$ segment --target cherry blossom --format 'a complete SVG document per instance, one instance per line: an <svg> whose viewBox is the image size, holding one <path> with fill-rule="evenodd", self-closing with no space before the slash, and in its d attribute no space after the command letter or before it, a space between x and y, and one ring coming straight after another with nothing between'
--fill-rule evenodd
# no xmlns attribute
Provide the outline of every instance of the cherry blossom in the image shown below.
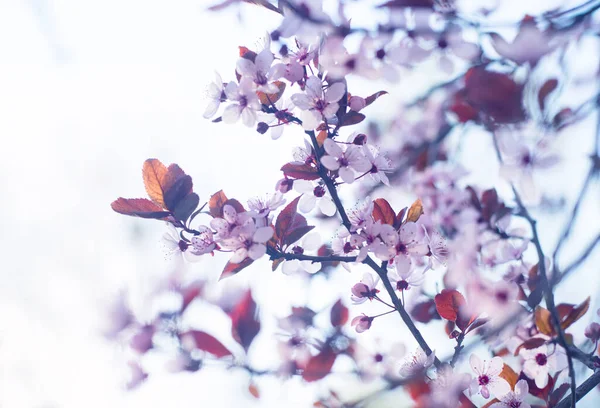
<svg viewBox="0 0 600 408"><path fill-rule="evenodd" d="M404 361L400 369L400 375L403 377L410 377L423 372L433 365L435 358L435 351L428 355L420 348L418 348Z"/></svg>
<svg viewBox="0 0 600 408"><path fill-rule="evenodd" d="M480 50L478 45L464 40L461 29L453 27L448 29L438 38L437 47L440 51L440 68L446 73L451 75L454 70L454 63L452 57L456 56L464 60L469 61L475 58L479 54Z"/></svg>
<svg viewBox="0 0 600 408"><path fill-rule="evenodd" d="M188 251L195 255L201 255L205 254L210 253L216 248L216 244L213 238L213 232L207 226L201 226L196 229L200 233L191 238L191 246Z"/></svg>
<svg viewBox="0 0 600 408"><path fill-rule="evenodd" d="M386 247L381 247L375 251L376 255L381 259L386 260L392 259L398 255L406 257L413 256L423 256L429 254L429 248L424 239L424 235L420 234L421 229L413 222L406 222L397 231L391 226L386 224L382 226L381 237Z"/></svg>
<svg viewBox="0 0 600 408"><path fill-rule="evenodd" d="M215 71L215 78L213 82L209 84L207 91L208 103L205 109L203 116L207 119L213 117L217 111L221 103L226 100L226 96L224 92L224 87L223 82L220 75Z"/></svg>
<svg viewBox="0 0 600 408"><path fill-rule="evenodd" d="M486 361L482 361L477 355L473 354L470 357L470 366L477 375L471 383L469 390L471 395L475 394L479 392L485 399L489 398L491 394L498 396L504 395L510 391L510 386L506 380L499 376L503 368L503 362L501 357L493 357L486 366Z"/></svg>
<svg viewBox="0 0 600 408"><path fill-rule="evenodd" d="M321 268L321 263L307 260L300 260L294 259L292 260L287 260L283 263L282 270L284 274L288 275L302 271L311 274L318 272ZM314 252L318 250L321 245L321 241L319 233L315 232L311 232L303 237L299 244L289 247L286 252L298 254L304 254L305 251Z"/></svg>
<svg viewBox="0 0 600 408"><path fill-rule="evenodd" d="M364 303L367 299L372 300L376 296L379 291L376 287L380 279L378 276L374 278L372 274L366 272L360 282L354 285L351 290L352 294L351 299L354 304L360 304Z"/></svg>
<svg viewBox="0 0 600 408"><path fill-rule="evenodd" d="M377 338L373 347L367 347L358 345L354 351L353 356L360 370L361 378L370 381L382 376L389 378L399 378L398 366L405 355L406 351L404 344L397 342L386 344Z"/></svg>
<svg viewBox="0 0 600 408"><path fill-rule="evenodd" d="M318 184L305 180L296 180L294 183L294 190L302 194L297 207L304 213L309 213L317 206L323 214L329 217L333 216L337 210L329 194L324 185L317 183Z"/></svg>
<svg viewBox="0 0 600 408"><path fill-rule="evenodd" d="M286 38L294 36L305 42L313 42L322 34L328 31L328 27L327 23L331 21L329 15L323 11L322 0L289 0L289 3L302 12L300 13L290 9L287 4L283 3L283 12L284 18L276 31L277 35ZM314 21L322 21L324 24L318 24Z"/></svg>
<svg viewBox="0 0 600 408"><path fill-rule="evenodd" d="M514 390L507 393L503 396L499 397L500 401L495 403L490 406L490 408L531 408L531 405L523 401L529 395L529 387L526 380L522 379L515 384Z"/></svg>
<svg viewBox="0 0 600 408"><path fill-rule="evenodd" d="M405 256L397 256L394 260L393 265L395 265L395 270L388 271L388 278L395 289L402 292L410 289L415 286L420 286L425 278L423 272L419 271L419 272L412 268L412 262L410 258Z"/></svg>
<svg viewBox="0 0 600 408"><path fill-rule="evenodd" d="M541 196L540 190L536 185L533 177L534 171L547 169L555 165L559 160L558 156L550 151L543 140L538 141L534 146L530 146L526 141L519 137L519 133L513 132L503 132L500 136L498 142L504 158L504 162L500 170L500 175L509 181L517 184L519 191L522 193L524 202L535 204L539 203Z"/></svg>
<svg viewBox="0 0 600 408"><path fill-rule="evenodd" d="M274 67L271 69L274 57L268 46L257 55L254 62L246 58L239 58L237 62L236 69L239 74L252 80L256 86L256 90L266 93L275 93L278 89L276 85L271 82L281 76Z"/></svg>
<svg viewBox="0 0 600 408"><path fill-rule="evenodd" d="M306 93L298 93L291 96L292 101L298 108L302 110L300 117L303 122L304 129L308 130L312 130L318 127L322 120L332 120L339 107L338 102L343 96L346 89L344 84L340 82L332 84L323 92L323 85L320 79L314 76L310 76L306 82Z"/></svg>
<svg viewBox="0 0 600 408"><path fill-rule="evenodd" d="M250 215L255 218L255 223L259 226L267 226L269 217L273 211L285 204L286 201L282 193L277 191L275 194L262 197L258 197L248 200L249 214Z"/></svg>
<svg viewBox="0 0 600 408"><path fill-rule="evenodd" d="M352 225L351 228L351 232L357 231L359 229L367 226L368 224L373 222L372 213L374 205L370 198L366 197L363 202L363 203L359 205L352 209L348 210L348 217Z"/></svg>
<svg viewBox="0 0 600 408"><path fill-rule="evenodd" d="M217 239L224 239L237 234L237 231L243 226L249 223L254 223L251 214L247 212L238 213L233 206L227 204L223 206L223 218L218 217L211 219L210 225L217 233Z"/></svg>
<svg viewBox="0 0 600 408"><path fill-rule="evenodd" d="M369 329L371 326L373 319L372 317L366 316L364 313L360 315L353 318L351 322L351 326L355 327L356 332L361 333Z"/></svg>
<svg viewBox="0 0 600 408"><path fill-rule="evenodd" d="M380 153L378 149L371 145L367 145L363 150L367 159L368 159L371 165L370 167L369 174L375 183L381 182L389 187L389 180L386 174L392 172L393 170L392 164L390 160L382 154Z"/></svg>
<svg viewBox="0 0 600 408"><path fill-rule="evenodd" d="M600 324L596 323L597 322L592 322L585 328L584 335L591 340L591 341L596 342L600 339Z"/></svg>
<svg viewBox="0 0 600 408"><path fill-rule="evenodd" d="M197 255L199 255L196 250L189 250L191 245L187 242L181 239L176 229L173 225L169 224L167 226L168 231L163 234L162 241L167 257L171 256L178 253L188 262L198 262L201 258Z"/></svg>
<svg viewBox="0 0 600 408"><path fill-rule="evenodd" d="M266 252L266 247L265 243L273 236L274 230L269 226L256 228L253 222L246 224L237 231L236 235L226 238L221 241L221 247L235 252L229 261L233 263L239 263L248 257L254 260L260 259Z"/></svg>
<svg viewBox="0 0 600 408"><path fill-rule="evenodd" d="M527 377L535 381L536 386L542 390L547 385L549 374L561 369L565 366L565 359L564 352L559 346L552 346L552 348L546 345L542 345L541 347L533 349L520 349L520 355L524 358L523 367L523 371Z"/></svg>
<svg viewBox="0 0 600 408"><path fill-rule="evenodd" d="M231 124L237 122L240 117L242 118L242 123L250 128L256 123L257 111L261 110L261 105L255 91L253 81L248 78L242 78L239 84L233 81L229 82L225 88L225 93L228 100L234 102L226 107L223 113L223 122Z"/></svg>
<svg viewBox="0 0 600 408"><path fill-rule="evenodd" d="M524 20L516 36L511 43L496 33L489 33L492 40L492 45L499 54L519 64L527 63L534 65L545 55L566 43L568 37L571 33L564 31L556 31L550 28L543 32L534 21Z"/></svg>
<svg viewBox="0 0 600 408"><path fill-rule="evenodd" d="M471 381L471 374L455 372L449 364L445 364L436 370L436 378L430 381L431 393L425 397L425 406L444 408L454 408L461 405L459 398L468 387Z"/></svg>
<svg viewBox="0 0 600 408"><path fill-rule="evenodd" d="M321 158L321 162L328 170L335 171L337 170L339 175L345 183L350 184L355 181L354 171L361 173L371 170L371 164L363 154L360 147L353 145L348 146L344 152L339 145L331 139L326 139L324 142L324 147L327 154Z"/></svg>

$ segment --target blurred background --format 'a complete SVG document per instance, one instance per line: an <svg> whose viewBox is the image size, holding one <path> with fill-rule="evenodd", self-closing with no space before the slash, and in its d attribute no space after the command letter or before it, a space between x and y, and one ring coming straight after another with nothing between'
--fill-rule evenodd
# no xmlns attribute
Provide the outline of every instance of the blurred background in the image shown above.
<svg viewBox="0 0 600 408"><path fill-rule="evenodd" d="M108 206L117 196L144 197L141 169L144 159L155 156L165 163L177 163L194 178L195 190L203 201L219 189L243 201L273 190L281 165L291 158L291 148L301 144L301 133L288 132L277 142L242 126L224 126L203 119L205 89L216 69L226 82L232 78L240 44L253 48L279 21L276 15L248 5L213 14L205 9L213 3L202 0L155 1L105 0L101 2L66 0L4 0L0 2L0 129L4 154L0 165L1 209L0 233L0 408L142 407L239 406L309 406L312 401L300 381L292 380L284 386L265 387L265 400L253 403L243 385L244 374L216 370L173 374L158 369L144 385L132 392L123 391L128 374L124 350L101 336L107 324L107 307L125 288L136 311L152 310L147 300L157 281L180 267L176 260L167 260L159 242L165 228L161 223L118 216ZM347 296L349 285L359 280L361 273L343 276L310 293L302 290L304 282L272 272L267 263L222 284L235 286L258 282L257 297L267 312L313 297L314 308L325 307L337 295ZM504 1L496 17L519 19L522 15L576 2L554 1ZM435 79L430 72L419 72L414 80L402 82L401 96L393 96L380 107L393 115L397 99L410 100ZM216 262L205 262L187 267L187 273L217 281L223 257ZM567 203L577 191L569 180L581 180L582 167L556 177L566 186ZM562 290L568 301L581 301L581 280L569 280ZM549 215L540 220L544 243L553 243L558 230L545 228L544 220L565 219L564 215ZM598 226L598 201L586 207L590 232ZM577 160L584 148L567 141L564 148ZM597 268L593 279L585 282L585 293L598 292ZM355 21L369 24L370 16L356 13ZM582 124L581 130L589 133L594 121ZM479 147L476 141L471 147L476 158ZM485 185L494 184L495 178L485 178ZM316 296L328 291L327 299Z"/></svg>

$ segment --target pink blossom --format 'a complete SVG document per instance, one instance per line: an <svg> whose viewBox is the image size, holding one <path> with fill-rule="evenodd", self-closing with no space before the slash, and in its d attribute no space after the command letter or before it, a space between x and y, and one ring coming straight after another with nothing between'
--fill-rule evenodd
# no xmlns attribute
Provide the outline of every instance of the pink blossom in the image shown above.
<svg viewBox="0 0 600 408"><path fill-rule="evenodd" d="M188 248L190 252L195 255L201 255L205 254L210 253L216 248L216 244L213 238L213 233L207 226L201 226L196 229L200 233L191 238L191 247Z"/></svg>
<svg viewBox="0 0 600 408"><path fill-rule="evenodd" d="M331 139L327 138L324 142L324 147L327 154L321 158L321 162L328 170L335 171L337 170L342 180L348 184L354 183L355 178L354 171L361 173L363 173L371 169L371 164L363 154L360 147L353 145L348 146L344 152L339 145Z"/></svg>
<svg viewBox="0 0 600 408"><path fill-rule="evenodd" d="M211 118L217 111L220 105L220 103L226 100L226 96L224 92L224 86L220 75L215 71L215 80L208 87L207 92L207 96L209 100L207 106L203 115L205 119Z"/></svg>
<svg viewBox="0 0 600 408"><path fill-rule="evenodd" d="M376 295L380 291L376 287L380 279L377 275L374 279L372 274L366 272L360 282L354 285L351 290L352 294L351 299L354 304L359 304L364 303L367 299L372 300Z"/></svg>
<svg viewBox="0 0 600 408"><path fill-rule="evenodd" d="M241 116L242 123L251 128L256 122L256 112L261 109L261 105L254 89L254 84L252 80L248 78L242 78L239 84L232 81L225 87L225 93L228 100L234 102L226 107L222 116L224 122L229 124L236 123Z"/></svg>
<svg viewBox="0 0 600 408"><path fill-rule="evenodd" d="M237 72L244 77L251 79L254 83L256 87L256 90L268 93L274 93L278 91L278 87L271 82L269 82L279 78L276 75L276 70L271 68L274 58L268 46L257 55L254 62L246 58L239 58L236 67Z"/></svg>
<svg viewBox="0 0 600 408"><path fill-rule="evenodd" d="M358 229L366 227L368 224L373 222L372 213L374 206L373 202L371 201L369 197L366 197L363 203L348 211L348 217L352 225L351 228L351 232L357 231Z"/></svg>
<svg viewBox="0 0 600 408"><path fill-rule="evenodd" d="M227 204L223 206L223 218L218 217L211 219L210 225L217 233L218 240L224 239L237 234L237 230L248 223L254 223L251 214L247 212L238 213L233 206Z"/></svg>
<svg viewBox="0 0 600 408"><path fill-rule="evenodd" d="M534 21L524 21L521 25L518 33L511 43L510 43L497 33L489 33L492 40L492 45L499 54L506 58L516 62L518 64L529 63L534 66L544 55L548 54L568 41L570 33L560 32L549 28L545 31L540 30Z"/></svg>
<svg viewBox="0 0 600 408"><path fill-rule="evenodd" d="M515 384L514 390L507 393L503 396L499 397L500 401L495 403L490 406L490 408L531 408L531 405L523 401L529 395L529 387L526 380L522 379Z"/></svg>
<svg viewBox="0 0 600 408"><path fill-rule="evenodd" d="M586 327L584 332L585 336L591 340L591 341L596 342L600 339L600 324L596 323L597 322L592 322Z"/></svg>
<svg viewBox="0 0 600 408"><path fill-rule="evenodd" d="M386 157L380 153L378 149L371 145L366 145L363 151L364 151L366 157L369 161L371 165L369 174L375 183L381 182L389 187L389 180L386 174L393 171L393 167L391 161Z"/></svg>
<svg viewBox="0 0 600 408"><path fill-rule="evenodd" d="M162 241L166 254L168 258L174 254L181 254L184 260L191 262L196 262L200 260L199 253L194 250L190 250L190 244L182 239L176 229L170 222L167 226L168 230L167 232L163 234Z"/></svg>
<svg viewBox="0 0 600 408"><path fill-rule="evenodd" d="M269 226L256 228L253 222L246 224L237 230L236 234L222 240L221 245L222 248L235 252L229 261L233 263L239 263L248 257L254 260L260 259L266 252L266 247L265 243L273 236L274 230Z"/></svg>
<svg viewBox="0 0 600 408"><path fill-rule="evenodd" d="M535 171L547 169L557 164L559 160L558 156L550 151L544 141L538 141L532 146L525 141L522 133L510 132L505 132L500 135L498 142L500 149L503 154L504 162L500 170L500 175L509 181L516 184L523 199L527 203L538 204L541 198L541 193L539 189L535 184L533 176Z"/></svg>
<svg viewBox="0 0 600 408"><path fill-rule="evenodd" d="M353 318L351 322L351 326L355 327L356 332L361 333L369 329L371 326L373 319L372 317L367 316L363 313L362 315L357 316Z"/></svg>
<svg viewBox="0 0 600 408"><path fill-rule="evenodd" d="M436 370L436 378L429 383L431 388L431 393L424 398L426 398L424 406L440 408L454 408L461 405L459 399L463 394L464 390L468 388L471 381L471 375L467 373L454 372L452 367L448 364L445 364Z"/></svg>
<svg viewBox="0 0 600 408"><path fill-rule="evenodd" d="M424 239L424 236L419 233L420 229L415 222L406 222L397 231L391 226L387 224L382 226L381 238L386 247L376 250L376 254L380 259L387 260L394 258L398 255L405 256L423 256L429 254L429 248Z"/></svg>
<svg viewBox="0 0 600 408"><path fill-rule="evenodd" d="M435 358L435 351L428 355L420 348L419 348L414 352L405 360L400 369L400 375L403 377L410 377L422 372L423 372L433 365Z"/></svg>
<svg viewBox="0 0 600 408"><path fill-rule="evenodd" d="M307 130L313 130L318 127L322 120L326 120L333 119L339 107L338 102L344 95L346 89L344 84L340 82L331 84L324 92L323 85L320 79L314 76L310 76L306 82L306 92L292 95L291 100L297 107L303 111L300 117L303 122L303 127Z"/></svg>
<svg viewBox="0 0 600 408"><path fill-rule="evenodd" d="M380 376L384 376L387 378L398 378L399 374L397 368L399 363L406 353L406 349L403 343L397 342L389 344L384 344L376 339L374 346L368 348L357 343L354 349L352 355L360 371L361 378L368 381L378 378Z"/></svg>
<svg viewBox="0 0 600 408"><path fill-rule="evenodd" d="M395 289L401 291L408 290L415 286L420 286L424 280L424 276L423 272L418 272L412 268L412 262L409 257L400 255L394 258L393 265L395 265L395 270L388 271L388 278Z"/></svg>
<svg viewBox="0 0 600 408"><path fill-rule="evenodd" d="M549 374L563 368L565 359L564 352L559 346L553 346L551 351L547 345L542 345L541 347L534 349L520 349L520 355L524 358L523 371L527 377L534 380L537 387L542 389L547 385Z"/></svg>
<svg viewBox="0 0 600 408"><path fill-rule="evenodd" d="M482 361L477 355L472 354L470 358L470 363L471 367L477 376L471 383L469 391L471 395L480 392L485 399L489 398L491 394L498 396L504 395L510 391L510 386L506 380L499 376L503 368L503 363L502 358L498 357L492 358L486 368L486 361Z"/></svg>
<svg viewBox="0 0 600 408"><path fill-rule="evenodd" d="M315 183L307 180L296 180L294 183L294 190L302 194L298 204L298 209L304 213L309 213L317 206L323 214L329 217L333 216L337 210L327 190L324 185Z"/></svg>
<svg viewBox="0 0 600 408"><path fill-rule="evenodd" d="M321 268L321 262L314 262L307 260L295 260L287 260L283 263L282 270L283 274L290 275L302 271L311 274L318 272ZM291 246L285 250L289 253L303 254L307 251L312 252L316 252L321 245L321 238L318 232L311 232L304 236L298 245Z"/></svg>

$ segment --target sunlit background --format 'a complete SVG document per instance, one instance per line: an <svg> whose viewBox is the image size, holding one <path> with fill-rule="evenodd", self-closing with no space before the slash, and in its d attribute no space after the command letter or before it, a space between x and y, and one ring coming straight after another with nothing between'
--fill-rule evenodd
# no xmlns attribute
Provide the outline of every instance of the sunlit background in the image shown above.
<svg viewBox="0 0 600 408"><path fill-rule="evenodd" d="M144 196L140 167L146 158L157 157L165 163L178 163L193 179L202 201L221 188L241 201L273 190L281 165L291 159L291 147L301 144L302 132L288 132L278 142L241 126L216 125L202 118L205 88L217 70L226 81L232 78L239 44L254 48L279 21L276 15L249 5L214 14L205 10L212 2L201 0L158 1L110 0L4 0L0 2L0 133L3 143L0 178L1 191L0 346L0 408L188 407L211 406L310 406L313 400L299 379L281 386L267 379L262 382L264 400L254 401L247 392L247 374L217 370L173 374L165 371L158 357L149 380L134 392L123 391L127 376L125 350L102 337L108 304L125 288L136 311L153 310L147 300L157 281L178 267L176 260L167 260L159 242L165 227L159 222L122 217L112 212L108 204L118 196ZM336 294L347 297L349 285L361 278L360 271L319 284L308 293L302 280L271 272L267 260L220 285L243 286L253 281L262 310L283 316L282 307L308 301L316 310L330 305ZM429 71L416 73L379 107L392 115L398 99L410 100L437 77L433 65ZM535 14L568 1L506 1L496 17L517 19L525 13ZM549 183L561 182L570 204L586 167L572 167L572 173L550 175ZM189 266L186 273L216 281L225 258ZM564 222L566 214L540 214L543 245L553 245L558 230L550 227L552 222ZM585 239L598 230L598 200L585 207L588 225L580 228ZM581 281L568 280L559 292L568 302L582 301ZM474 137L465 154L471 167L484 164L477 154L486 144ZM566 140L562 149L576 162L590 146ZM597 268L584 286L584 293L598 292ZM358 12L353 21L369 25L371 17ZM591 132L593 120L569 131ZM382 84L357 84L357 88L373 92ZM488 186L496 182L496 176L477 180ZM406 332L395 333L412 348ZM212 325L199 312L200 326ZM262 347L266 360L272 350ZM389 325L401 324L389 316ZM594 297L592 311L599 306Z"/></svg>

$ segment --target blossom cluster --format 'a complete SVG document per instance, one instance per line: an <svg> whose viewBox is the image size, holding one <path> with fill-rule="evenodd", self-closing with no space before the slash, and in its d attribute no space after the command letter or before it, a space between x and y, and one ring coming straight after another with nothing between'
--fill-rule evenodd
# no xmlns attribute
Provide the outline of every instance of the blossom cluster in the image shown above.
<svg viewBox="0 0 600 408"><path fill-rule="evenodd" d="M542 210L550 205L540 175L555 169L564 158L556 147L564 130L583 119L597 103L597 96L573 109L559 99L569 82L541 67L559 59L561 67L595 9L583 7L524 19L516 23L513 43L462 14L454 2L392 0L383 4L387 17L373 28L356 27L345 15L347 4L340 2L337 16L328 15L319 0L284 0L277 6L263 0L254 2L282 15L281 23L255 51L241 45L231 81L225 82L218 73L207 90L208 104L203 116L215 123L233 124L238 122L274 139L300 135L291 161L279 165L282 176L270 193L243 203L218 191L201 205L190 178L176 164L166 166L156 159L147 160L142 171L148 199L117 199L111 206L121 214L165 221L169 229L164 240L170 252L181 253L186 260L195 261L206 255L228 256L220 278L236 275L255 262L261 267L268 256L272 269L310 279L320 272L327 277L341 263L355 283L345 288L351 309L343 298L317 312L307 305L293 305L291 313L277 320L278 365L266 371L250 366L249 349L262 325L251 291L215 301L231 320L232 336L244 351L231 350L210 334L180 326L180 320L191 300L209 301L208 291L180 283L174 290L182 297L182 307L174 312L163 312L150 324L138 323L129 312L121 314L112 337L128 332L132 348L141 354L156 346L161 333L173 338L184 370L200 370L207 354L254 375L301 376L305 382L322 381L349 358L359 381L385 380L391 389L404 384L418 407L466 407L485 400L489 407L532 407L536 398L551 406L558 405L569 389L575 389L574 361L595 372L600 366L597 354L600 326L591 322L583 334L594 350L585 353L575 345L573 333L566 332L589 311L590 297L577 304L555 302L554 288L566 274L579 266L598 241L571 266L563 266L558 255L574 224L569 221L552 256L546 255L531 208ZM432 62L445 80L405 107L383 126L366 120L372 105L381 106L393 84ZM487 140L486 153L495 160L498 184L471 182L479 169L469 166L462 151L471 141L464 136L475 128ZM405 356L409 341L380 343L366 348L360 340L375 332L374 321L392 313L401 319L418 347ZM349 79L385 80L391 87L363 97L354 92ZM449 357L432 348L418 327L429 323L442 335ZM600 168L598 152L593 153L591 169L571 215L575 217L589 182ZM315 402L316 407L344 406L338 393L332 392ZM340 193L359 192L362 198L355 208L346 207ZM418 199L398 212L392 205L403 192ZM466 350L478 342L486 345L489 356ZM380 188L391 187L384 198L373 198ZM146 377L139 365L133 365L139 382ZM382 313L372 314L373 307L384 308ZM200 225L198 217L211 217ZM225 1L223 8L239 2ZM328 323L318 318L328 313ZM337 232L328 234L331 224Z"/></svg>

